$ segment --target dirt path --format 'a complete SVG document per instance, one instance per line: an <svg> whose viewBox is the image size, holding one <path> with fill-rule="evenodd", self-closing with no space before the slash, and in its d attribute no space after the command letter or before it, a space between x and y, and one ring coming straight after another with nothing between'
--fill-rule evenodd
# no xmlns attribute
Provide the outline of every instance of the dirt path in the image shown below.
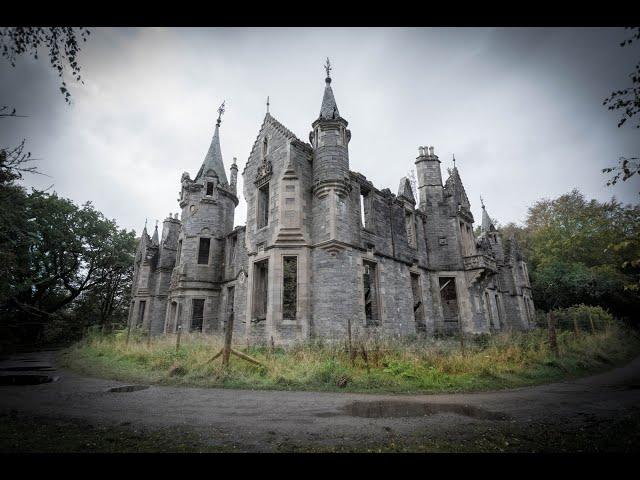
<svg viewBox="0 0 640 480"><path fill-rule="evenodd" d="M0 375L37 373L58 377L57 381L36 385L0 386L0 413L17 412L22 414L80 420L106 426L128 425L152 429L181 428L197 432L208 445L237 448L244 451L319 450L358 447L441 441L448 445L475 435L484 435L516 429L524 432L551 426L568 431L596 430L630 413L637 415L640 407L640 356L626 366L606 373L578 380L506 391L465 394L418 395L386 395L186 388L153 386L132 392L111 392L110 388L128 385L121 382L83 377L55 367L55 351L17 355L0 363Z"/></svg>

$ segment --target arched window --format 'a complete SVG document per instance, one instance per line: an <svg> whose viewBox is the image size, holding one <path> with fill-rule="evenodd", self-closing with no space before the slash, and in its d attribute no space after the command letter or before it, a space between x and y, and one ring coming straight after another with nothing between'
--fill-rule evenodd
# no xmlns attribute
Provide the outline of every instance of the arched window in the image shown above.
<svg viewBox="0 0 640 480"><path fill-rule="evenodd" d="M265 136L263 140L262 150L262 154L263 158L266 157L266 156L268 152L268 140L266 136Z"/></svg>

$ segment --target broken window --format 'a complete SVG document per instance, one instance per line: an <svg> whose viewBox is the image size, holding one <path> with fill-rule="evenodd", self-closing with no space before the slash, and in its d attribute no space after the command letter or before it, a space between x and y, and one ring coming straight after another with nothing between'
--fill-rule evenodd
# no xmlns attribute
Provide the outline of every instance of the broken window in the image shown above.
<svg viewBox="0 0 640 480"><path fill-rule="evenodd" d="M190 331L202 331L203 324L204 310L204 299L193 299L192 306L192 319L191 324Z"/></svg>
<svg viewBox="0 0 640 480"><path fill-rule="evenodd" d="M146 306L146 300L145 302L144 300L139 302L139 307L137 327L143 324Z"/></svg>
<svg viewBox="0 0 640 480"><path fill-rule="evenodd" d="M363 228L370 230L372 229L371 216L370 211L371 197L371 193L368 191L361 190L360 200L361 220L361 224Z"/></svg>
<svg viewBox="0 0 640 480"><path fill-rule="evenodd" d="M257 214L257 225L258 229L262 228L268 225L269 217L269 183L268 183L258 189Z"/></svg>
<svg viewBox="0 0 640 480"><path fill-rule="evenodd" d="M207 182L206 187L206 196L212 196L213 194L213 190L214 186L213 182Z"/></svg>
<svg viewBox="0 0 640 480"><path fill-rule="evenodd" d="M365 311L366 326L375 326L379 325L378 296L377 266L374 262L363 262L364 269L363 274L364 299Z"/></svg>
<svg viewBox="0 0 640 480"><path fill-rule="evenodd" d="M453 324L457 324L458 320L459 322L457 295L455 281L455 277L440 277L439 282L443 317L445 328L448 329Z"/></svg>
<svg viewBox="0 0 640 480"><path fill-rule="evenodd" d="M283 258L283 319L294 320L297 316L297 256L287 256Z"/></svg>
<svg viewBox="0 0 640 480"><path fill-rule="evenodd" d="M205 265L209 263L210 243L211 238L200 238L199 241L198 260L198 264Z"/></svg>
<svg viewBox="0 0 640 480"><path fill-rule="evenodd" d="M253 302L253 318L256 320L265 320L266 318L268 298L268 260L262 260L264 261L254 263Z"/></svg>
<svg viewBox="0 0 640 480"><path fill-rule="evenodd" d="M414 317L416 332L426 332L426 326L424 316L424 311L422 299L422 294L420 284L420 275L411 273L411 282L413 298L413 307Z"/></svg>

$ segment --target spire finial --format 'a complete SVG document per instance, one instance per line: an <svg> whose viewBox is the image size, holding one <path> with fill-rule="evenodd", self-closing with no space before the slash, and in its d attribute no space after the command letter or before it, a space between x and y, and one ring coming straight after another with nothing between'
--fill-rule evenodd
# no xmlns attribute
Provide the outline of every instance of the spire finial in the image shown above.
<svg viewBox="0 0 640 480"><path fill-rule="evenodd" d="M221 123L221 118L225 111L225 102L224 99L221 105L217 110L219 114L216 124L219 127Z"/></svg>
<svg viewBox="0 0 640 480"><path fill-rule="evenodd" d="M269 113L269 108L270 104L269 100L269 96L267 96L266 106L267 108L267 113Z"/></svg>
<svg viewBox="0 0 640 480"><path fill-rule="evenodd" d="M325 66L324 67L326 71L326 74L327 76L325 80L327 83L331 83L330 72L332 69L329 58L327 57Z"/></svg>
<svg viewBox="0 0 640 480"><path fill-rule="evenodd" d="M156 219L155 224L155 228L157 231L159 221Z"/></svg>
<svg viewBox="0 0 640 480"><path fill-rule="evenodd" d="M145 224L144 229L148 228L147 227L147 220L148 220L146 216L145 218Z"/></svg>
<svg viewBox="0 0 640 480"><path fill-rule="evenodd" d="M456 164L455 154L453 154L453 162L454 168L456 167L455 163Z"/></svg>
<svg viewBox="0 0 640 480"><path fill-rule="evenodd" d="M484 205L482 196L480 194L480 200L482 208L483 209L485 209L485 205Z"/></svg>

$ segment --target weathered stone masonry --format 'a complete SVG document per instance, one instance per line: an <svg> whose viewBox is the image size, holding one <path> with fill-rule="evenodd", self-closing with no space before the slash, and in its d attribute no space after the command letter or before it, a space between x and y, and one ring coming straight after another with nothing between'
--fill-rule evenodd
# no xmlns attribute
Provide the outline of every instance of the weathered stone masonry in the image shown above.
<svg viewBox="0 0 640 480"><path fill-rule="evenodd" d="M220 145L220 116L204 162L193 181L187 172L182 175L180 197L181 216L164 219L160 240L157 227L150 238L145 225L136 253L133 292L129 321L155 335L175 332L180 324L184 330L221 333L232 314L236 341L287 344L314 338L343 341L347 335L362 336L375 334L399 336L456 333L487 333L507 329L527 329L533 324L534 312L527 266L514 238L503 240L482 204L482 232L477 238L473 231L474 220L459 171L455 166L443 184L440 162L432 147L419 147L416 160L417 199L408 178L401 179L398 194L376 188L364 175L350 170L348 147L351 136L347 120L340 116L331 86L331 78L327 76L320 114L312 124L308 143L302 141L267 112L242 173L247 212L246 226L234 228L234 212L238 202L236 187L238 168L234 158L227 181Z"/></svg>

